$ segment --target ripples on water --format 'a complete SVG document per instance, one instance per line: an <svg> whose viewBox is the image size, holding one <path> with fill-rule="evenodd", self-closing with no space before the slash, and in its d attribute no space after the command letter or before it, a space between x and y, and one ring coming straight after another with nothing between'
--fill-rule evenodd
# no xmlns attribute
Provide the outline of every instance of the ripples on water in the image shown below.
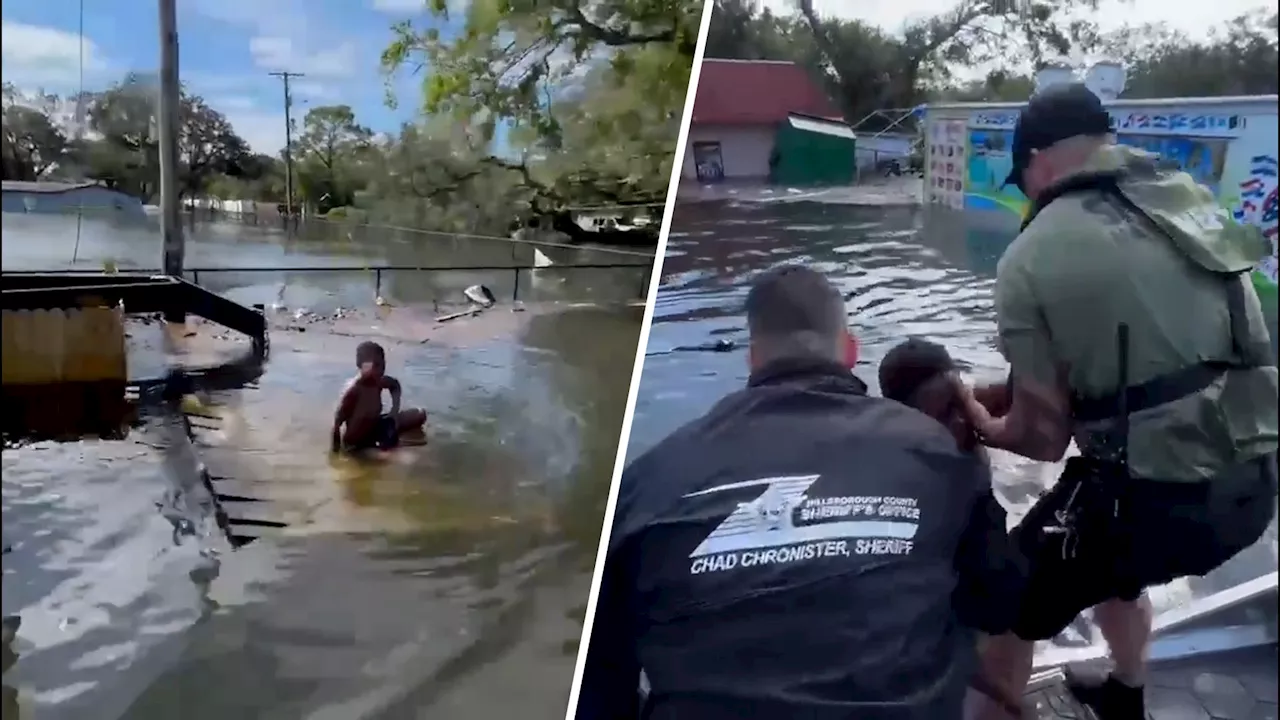
<svg viewBox="0 0 1280 720"><path fill-rule="evenodd" d="M233 553L211 528L197 488L179 498L175 491L192 478L194 457L156 448L183 449L161 419L135 432L124 442L41 444L4 452L4 571L3 614L21 616L13 668L6 646L4 713L60 720L280 718L325 720L495 717L562 718L639 327L640 310L532 305L522 314L500 307L478 318L436 327L429 308L398 307L362 324L273 333L273 356L258 386L212 398L224 418L200 436L199 458L226 483L218 489L270 501L254 515L285 519L290 527ZM395 462L371 465L329 458L328 423L340 386L354 371L354 346L368 336L383 343L409 403L427 407L431 444L401 453ZM291 304L370 305L368 279L290 278ZM282 281L253 278L229 288L247 302L271 302ZM130 355L134 373L155 376L165 362L144 347ZM398 305L415 290L408 276L388 293ZM6 214L6 269L17 256ZM270 255L272 246L255 241L230 246ZM312 263L350 264L314 249ZM35 256L25 266L56 267L49 257ZM133 242L115 238L141 261L144 254Z"/></svg>
<svg viewBox="0 0 1280 720"><path fill-rule="evenodd" d="M973 381L1000 382L1008 369L995 344L995 320L992 299L996 263L1017 228L968 228L964 215L943 209L910 207L879 208L817 203L715 203L687 203L676 207L627 454L632 459L680 425L704 412L720 397L743 386L748 374L745 348L747 333L742 308L753 275L779 263L803 262L826 273L846 297L850 323L860 341L861 355L857 372L875 390L876 366L890 348L911 336L922 336L946 345ZM1156 604L1163 609L1273 571L1276 565L1275 527L1261 543L1206 578L1181 581L1152 592ZM999 494L1014 520L1022 515L1039 493L1057 477L1061 466L1033 462L997 450L992 457ZM689 352L672 349L703 346L723 339L735 342L742 349L731 353ZM1091 628L1083 622L1058 641L1077 645L1094 635Z"/></svg>

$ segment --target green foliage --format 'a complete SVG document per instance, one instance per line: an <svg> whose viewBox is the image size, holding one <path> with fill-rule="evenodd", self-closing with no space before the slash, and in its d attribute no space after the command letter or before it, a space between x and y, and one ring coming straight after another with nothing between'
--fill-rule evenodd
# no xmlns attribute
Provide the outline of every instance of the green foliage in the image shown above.
<svg viewBox="0 0 1280 720"><path fill-rule="evenodd" d="M1026 5L994 0L960 0L947 12L907 23L894 33L858 21L818 17L810 0L797 0L794 15L778 15L750 0L716 0L706 47L707 57L790 60L805 66L840 104L849 122L858 122L876 110L913 107L931 100L978 101L1017 101L1029 97L1034 84L1027 70L1065 56L1105 56L1121 60L1130 73L1125 97L1203 96L1276 93L1276 11L1258 11L1228 22L1205 42L1195 43L1158 24L1101 32L1095 21L1096 0L1038 0ZM958 80L957 72L977 67L991 68L983 79ZM863 129L876 129L871 121Z"/></svg>
<svg viewBox="0 0 1280 720"><path fill-rule="evenodd" d="M294 155L297 166L298 185L301 196L322 213L331 208L353 204L357 191L363 188L375 166L370 147L372 131L358 124L353 109L348 105L316 106L308 111L303 122L303 130L294 147Z"/></svg>
<svg viewBox="0 0 1280 720"><path fill-rule="evenodd" d="M569 205L599 202L636 202L662 198L667 187L703 4L700 0L608 0L587 4L574 0L477 0L468 5L461 30L445 39L434 27L418 28L406 21L393 28L394 38L382 56L385 71L430 68L424 75L422 106L426 118L447 117L472 129L469 152L481 155L494 137L498 123L507 126L522 162L504 163L515 176L514 202L542 213ZM435 1L429 6L435 21L448 19L446 3Z"/></svg>
<svg viewBox="0 0 1280 720"><path fill-rule="evenodd" d="M1276 94L1280 83L1275 69L1278 62L1277 15L1275 11L1258 10L1232 19L1212 30L1205 41L1195 42L1161 23L1122 28L1104 33L1089 31L1080 34L1079 47L1086 54L1108 57L1121 62L1127 69L1126 89L1122 95L1127 98L1162 98ZM994 71L984 79L937 89L935 95L941 98L963 101L1000 101L1025 99L1031 92L1034 82L1028 75L1005 71Z"/></svg>
<svg viewBox="0 0 1280 720"><path fill-rule="evenodd" d="M1280 76L1277 72L1278 56L1278 15L1273 6L1236 17L1214 29L1207 41L1195 42L1159 23L1118 30L1098 37L1094 43L1101 51L1124 62L1129 69L1125 96L1139 98L1276 94L1280 88Z"/></svg>
<svg viewBox="0 0 1280 720"><path fill-rule="evenodd" d="M13 109L16 116L12 121L6 108L6 139L12 133L42 146L35 155L43 161L43 170L38 169L37 175L52 171L62 177L91 179L146 199L154 198L158 187L159 154L155 128L156 87L149 77L133 74L103 92L88 93L73 99L79 109L83 107L89 138L68 140L52 109L60 103L57 97L45 96L46 109L39 110L39 121L32 116L33 111ZM226 171L247 153L247 148L221 113L207 105L201 97L183 94L181 101L178 145L180 190L188 196L204 192L214 176ZM38 142L31 122L44 128L44 138ZM23 118L30 120L26 125L16 121Z"/></svg>
<svg viewBox="0 0 1280 720"><path fill-rule="evenodd" d="M811 0L796 0L796 14L782 17L767 10L759 11L753 0L716 0L706 50L707 57L792 60L809 69L841 107L848 121L856 123L877 110L914 107L953 85L956 70L994 65L1001 69L1023 64L1036 65L1071 51L1094 25L1073 19L1073 12L1096 9L1097 0L1040 0L1029 3L1013 3L1006 0L960 0L943 13L911 21L892 33L856 20L819 17Z"/></svg>
<svg viewBox="0 0 1280 720"><path fill-rule="evenodd" d="M72 149L70 139L52 118L58 103L57 96L41 94L34 98L23 98L11 84L5 83L3 87L3 133L0 137L0 166L5 180L21 180L32 181L40 179L57 165L65 161Z"/></svg>
<svg viewBox="0 0 1280 720"><path fill-rule="evenodd" d="M505 233L514 218L528 209L528 193L522 192L515 174L499 163L489 162L484 151L486 144L475 130L442 117L404 125L397 138L385 142L376 148L380 163L380 172L370 174L366 191L356 201L373 216L389 224L458 232Z"/></svg>
<svg viewBox="0 0 1280 720"><path fill-rule="evenodd" d="M382 62L388 73L405 66L430 65L422 86L421 119L405 125L394 137L375 137L346 104L312 108L300 122L293 149L295 199L314 213L443 230L502 234L537 215L565 223L567 208L591 205L661 203L670 176L703 3L699 0L606 0L588 5L562 0L474 0L458 20L463 28L445 40L435 27L396 26ZM155 194L158 158L152 132L155 86L150 78L133 74L108 90L84 97L92 140L73 147L72 154L87 176L150 199ZM284 200L284 159L250 154L222 116L198 98L184 98L183 190L224 199ZM448 19L446 1L428 0L427 7L434 25ZM503 158L493 156L499 126L506 136Z"/></svg>

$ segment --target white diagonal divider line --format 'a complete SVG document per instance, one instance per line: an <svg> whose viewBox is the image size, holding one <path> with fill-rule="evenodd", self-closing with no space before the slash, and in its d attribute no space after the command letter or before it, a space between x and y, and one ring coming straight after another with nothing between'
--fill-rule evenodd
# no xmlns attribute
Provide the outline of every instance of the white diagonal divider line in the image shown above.
<svg viewBox="0 0 1280 720"><path fill-rule="evenodd" d="M659 287L663 262L668 241L691 120L713 7L713 0L704 0L698 35L675 152L657 248L655 252L644 314L633 363L633 370L601 532L574 674L566 707L565 720L574 720L580 689L613 522L618 493L618 484L625 462L645 353L650 333L656 296Z"/></svg>

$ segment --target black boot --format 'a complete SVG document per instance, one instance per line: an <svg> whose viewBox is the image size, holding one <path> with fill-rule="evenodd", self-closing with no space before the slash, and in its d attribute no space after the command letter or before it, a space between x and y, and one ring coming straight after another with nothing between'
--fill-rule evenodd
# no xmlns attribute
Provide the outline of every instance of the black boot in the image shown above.
<svg viewBox="0 0 1280 720"><path fill-rule="evenodd" d="M1104 678L1084 676L1068 670L1066 684L1073 697L1091 710L1099 720L1146 720L1143 686L1134 687L1122 683L1109 674Z"/></svg>

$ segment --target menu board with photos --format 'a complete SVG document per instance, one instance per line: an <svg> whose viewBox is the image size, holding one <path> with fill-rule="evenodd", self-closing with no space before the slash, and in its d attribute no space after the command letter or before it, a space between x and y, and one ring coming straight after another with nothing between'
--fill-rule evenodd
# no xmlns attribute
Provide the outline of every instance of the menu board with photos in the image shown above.
<svg viewBox="0 0 1280 720"><path fill-rule="evenodd" d="M966 146L967 122L962 119L951 120L943 119L932 123L929 140L928 202L942 204L955 209L964 209L964 182L966 171Z"/></svg>

